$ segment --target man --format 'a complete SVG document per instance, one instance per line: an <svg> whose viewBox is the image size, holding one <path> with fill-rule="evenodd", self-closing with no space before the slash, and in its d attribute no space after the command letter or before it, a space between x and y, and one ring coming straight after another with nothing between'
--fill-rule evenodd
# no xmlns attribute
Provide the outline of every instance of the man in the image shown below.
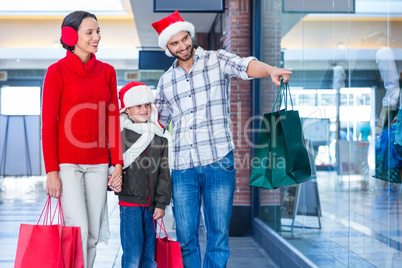
<svg viewBox="0 0 402 268"><path fill-rule="evenodd" d="M228 231L231 216L235 186L235 170L233 158L234 145L230 127L230 80L233 75L244 79L259 78L271 76L272 81L279 86L281 76L286 84L289 80L290 71L274 67L258 61L255 57L241 58L224 50L214 51L205 51L200 47L194 49L191 37L194 37L194 26L189 22L183 20L177 10L170 15L152 25L159 34L159 46L166 50L166 54L177 58L172 66L159 80L155 101L159 111L160 122L166 126L172 119L172 134L174 142L174 163L172 169L173 197L177 237L181 245L184 267L201 267L201 259L198 232L201 198L203 203L205 222L207 233L207 245L204 260L204 267L225 267L229 256Z"/></svg>

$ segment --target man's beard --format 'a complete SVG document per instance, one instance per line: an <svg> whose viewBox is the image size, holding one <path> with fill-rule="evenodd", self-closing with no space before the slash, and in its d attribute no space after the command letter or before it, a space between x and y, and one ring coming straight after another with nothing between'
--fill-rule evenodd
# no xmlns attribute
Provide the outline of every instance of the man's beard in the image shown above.
<svg viewBox="0 0 402 268"><path fill-rule="evenodd" d="M194 49L195 48L191 45L186 48L187 49L189 49L189 53L186 57L182 57L177 54L179 53L171 53L173 52L169 49L170 54L175 58L182 61L187 61L191 59L193 55Z"/></svg>

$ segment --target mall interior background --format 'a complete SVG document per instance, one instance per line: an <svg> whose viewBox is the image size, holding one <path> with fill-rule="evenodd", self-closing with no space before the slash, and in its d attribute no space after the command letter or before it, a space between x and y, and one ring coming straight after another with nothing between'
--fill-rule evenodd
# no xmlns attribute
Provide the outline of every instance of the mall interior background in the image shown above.
<svg viewBox="0 0 402 268"><path fill-rule="evenodd" d="M390 84L400 88L402 71L402 0L305 0L301 1L279 0L225 0L223 12L197 13L182 13L185 20L192 21L196 27L196 44L209 49L223 48L243 56L254 55L261 60L275 66L287 68L292 71L290 86L294 108L299 111L308 148L313 152L312 160L314 177L310 182L297 186L268 190L248 186L254 147L258 134L261 115L272 110L278 89L268 78L251 82L233 79L231 87L232 128L236 146L237 183L230 236L253 236L276 262L284 266L291 261L325 267L397 267L402 264L401 243L401 184L374 178L376 163L375 145L377 137L382 134L375 129L383 107L382 100ZM57 1L36 1L34 5L7 0L1 0L0 11L0 179L9 176L44 175L40 136L41 90L46 69L51 64L64 56L65 52L59 45L60 21L69 11L80 9L91 11L97 15L101 27L102 39L97 58L116 67L119 88L131 80L141 80L154 88L166 65L162 67L148 66L140 69L140 55L159 53L156 34L149 25L168 13L153 13L153 1L127 0L101 1L72 1L67 5L57 5ZM380 52L386 52L389 70L379 70Z"/></svg>

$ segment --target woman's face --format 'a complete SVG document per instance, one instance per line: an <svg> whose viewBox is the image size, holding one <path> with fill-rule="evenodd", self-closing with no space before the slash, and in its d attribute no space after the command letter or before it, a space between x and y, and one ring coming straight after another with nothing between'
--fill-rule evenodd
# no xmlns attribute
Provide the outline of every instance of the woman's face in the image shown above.
<svg viewBox="0 0 402 268"><path fill-rule="evenodd" d="M100 28L97 21L91 17L83 19L81 24L78 30L78 41L74 49L74 53L83 55L87 54L96 53L98 50L98 46L101 39Z"/></svg>
<svg viewBox="0 0 402 268"><path fill-rule="evenodd" d="M150 118L151 114L151 103L145 103L147 104L143 104L130 107L126 109L127 112L130 118L136 123L144 123Z"/></svg>

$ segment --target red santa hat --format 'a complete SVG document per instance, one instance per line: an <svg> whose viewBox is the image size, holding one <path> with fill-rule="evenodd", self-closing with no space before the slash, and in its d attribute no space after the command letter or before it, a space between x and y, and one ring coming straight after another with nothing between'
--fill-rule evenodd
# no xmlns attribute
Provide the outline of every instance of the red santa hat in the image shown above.
<svg viewBox="0 0 402 268"><path fill-rule="evenodd" d="M151 89L145 84L141 82L132 81L123 86L118 93L120 101L120 115L128 108L138 105L149 103L151 103L151 115L149 121L159 126L163 129L163 125L159 122L159 118L158 111L154 102L155 98L153 93Z"/></svg>
<svg viewBox="0 0 402 268"><path fill-rule="evenodd" d="M153 103L155 98L153 93L151 89L145 84L140 82L133 81L128 83L120 89L119 93L120 105L120 113L125 112L126 108L147 103Z"/></svg>
<svg viewBox="0 0 402 268"><path fill-rule="evenodd" d="M169 51L166 46L171 37L177 34L182 31L188 31L193 39L195 35L195 29L193 24L187 21L184 21L177 10L174 13L156 22L152 23L153 28L159 33L158 43L161 48L165 50L166 55L173 57Z"/></svg>

